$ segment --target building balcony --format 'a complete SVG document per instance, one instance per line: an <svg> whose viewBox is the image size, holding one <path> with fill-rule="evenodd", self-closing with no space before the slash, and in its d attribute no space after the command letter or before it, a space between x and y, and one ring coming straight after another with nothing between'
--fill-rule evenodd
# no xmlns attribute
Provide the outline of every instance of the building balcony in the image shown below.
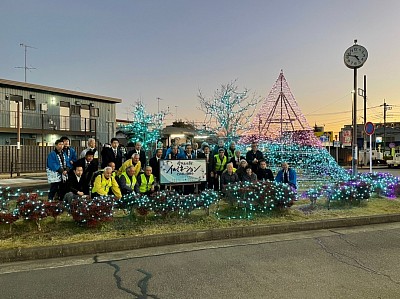
<svg viewBox="0 0 400 299"><path fill-rule="evenodd" d="M51 133L53 134L59 132L68 131L70 135L87 135L88 133L95 134L97 129L97 118L83 118L78 115L65 116L57 115L51 115L44 113L22 111L20 114L20 127L22 133ZM4 133L16 131L18 122L18 116L16 111L0 111L0 128Z"/></svg>

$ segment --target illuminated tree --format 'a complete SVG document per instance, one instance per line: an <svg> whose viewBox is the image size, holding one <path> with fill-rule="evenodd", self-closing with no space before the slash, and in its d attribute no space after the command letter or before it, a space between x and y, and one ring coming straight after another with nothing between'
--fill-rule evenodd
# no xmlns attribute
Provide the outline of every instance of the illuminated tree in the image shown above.
<svg viewBox="0 0 400 299"><path fill-rule="evenodd" d="M241 92L238 91L238 87L235 80L225 85L221 85L221 89L216 90L212 98L206 98L200 90L198 96L200 104L200 108L205 114L206 119L205 122L211 128L221 136L226 137L228 141L237 138L245 130L249 128L249 118L251 118L254 113L256 106L261 99L255 95L249 96L249 90L245 89Z"/></svg>
<svg viewBox="0 0 400 299"><path fill-rule="evenodd" d="M161 111L158 113L150 114L146 112L144 104L140 101L138 101L135 106L133 112L133 120L131 124L125 125L118 128L126 135L130 142L134 143L140 141L142 145L145 150L149 149L156 141L160 139L161 133L163 126L163 122L167 113L165 111Z"/></svg>

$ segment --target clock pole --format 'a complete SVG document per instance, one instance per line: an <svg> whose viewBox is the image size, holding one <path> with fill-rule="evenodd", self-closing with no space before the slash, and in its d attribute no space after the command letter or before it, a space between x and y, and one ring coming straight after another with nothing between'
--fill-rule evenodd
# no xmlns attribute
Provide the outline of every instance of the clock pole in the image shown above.
<svg viewBox="0 0 400 299"><path fill-rule="evenodd" d="M357 164L358 160L357 153L358 155L357 138L357 68L354 68L354 79L353 100L353 126L352 147L352 172L353 176L357 176Z"/></svg>
<svg viewBox="0 0 400 299"><path fill-rule="evenodd" d="M357 44L357 40L354 40L354 45L349 48L345 51L344 58L344 62L346 66L354 71L353 101L353 115L352 146L352 172L353 176L357 175L358 150L357 141L357 91L357 69L363 66L368 57L368 51L362 46ZM363 118L366 118L365 114Z"/></svg>

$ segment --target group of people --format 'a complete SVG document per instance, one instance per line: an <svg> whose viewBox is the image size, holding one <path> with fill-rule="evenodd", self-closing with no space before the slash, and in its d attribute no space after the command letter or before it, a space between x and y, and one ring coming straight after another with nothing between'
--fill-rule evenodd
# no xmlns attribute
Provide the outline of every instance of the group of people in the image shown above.
<svg viewBox="0 0 400 299"><path fill-rule="evenodd" d="M274 181L286 183L296 189L296 173L294 169L290 168L286 162L282 163L282 169L274 176L257 144L253 142L250 149L244 157L241 151L237 149L235 142L231 142L228 148L224 148L224 143L221 139L213 148L205 142L199 147L197 143L187 143L183 145L179 144L179 138L176 138L168 149L161 147L155 150L154 156L147 162L147 158L140 142L136 142L133 150L128 152L121 146L117 138L112 138L109 144L104 145L100 153L97 149L95 140L91 137L88 141L88 146L78 156L74 148L70 146L70 141L68 137L63 137L56 141L54 150L47 157L47 172L50 185L49 200L53 200L57 193L59 199L69 202L74 198L80 196L100 196L113 195L118 198L128 194L150 194L160 189L160 159L169 160L202 159L206 160L206 181L200 183L200 190L211 189L223 191L227 185L243 181L253 182L260 181ZM178 185L177 190L194 193L194 186L185 186L181 190ZM99 161L101 157L101 167L99 171Z"/></svg>
<svg viewBox="0 0 400 299"><path fill-rule="evenodd" d="M269 167L262 153L258 148L258 144L254 141L251 145L251 149L243 157L241 151L237 149L235 142L231 142L228 148L225 148L223 141L219 141L217 146L211 151L209 144L202 144L201 148L202 154L197 158L206 158L207 166L207 178L206 187L216 190L224 190L227 185L240 182L274 181L287 183L295 189L297 188L297 181L295 169L289 167L286 162L282 163L282 168L277 174L275 178L272 171Z"/></svg>
<svg viewBox="0 0 400 299"><path fill-rule="evenodd" d="M113 195L117 198L121 198L125 194L134 193L149 194L157 190L157 182L152 172L152 167L146 164L146 157L140 143L136 143L134 150L122 156L122 151L118 139L113 138L110 144L103 147L102 151L99 153L96 147L95 139L91 138L88 141L88 147L82 151L79 157L73 147L70 146L70 141L68 137L63 137L56 141L54 150L50 152L47 158L47 172L50 189L48 196L48 200L53 200L57 193L58 199L67 202L71 202L73 198L84 196L92 196L90 197ZM101 167L99 171L99 155L101 158ZM130 159L126 159L126 155L130 155ZM153 159L149 160L154 166Z"/></svg>

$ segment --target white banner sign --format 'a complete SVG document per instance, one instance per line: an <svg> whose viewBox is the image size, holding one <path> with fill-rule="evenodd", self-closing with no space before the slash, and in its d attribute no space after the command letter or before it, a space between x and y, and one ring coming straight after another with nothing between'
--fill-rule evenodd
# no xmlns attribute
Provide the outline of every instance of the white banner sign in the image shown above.
<svg viewBox="0 0 400 299"><path fill-rule="evenodd" d="M159 160L160 164L160 184L168 184L191 183L198 183L202 181L206 181L206 160Z"/></svg>
<svg viewBox="0 0 400 299"><path fill-rule="evenodd" d="M352 131L350 130L343 130L342 133L342 142L343 146L351 146L352 144Z"/></svg>

